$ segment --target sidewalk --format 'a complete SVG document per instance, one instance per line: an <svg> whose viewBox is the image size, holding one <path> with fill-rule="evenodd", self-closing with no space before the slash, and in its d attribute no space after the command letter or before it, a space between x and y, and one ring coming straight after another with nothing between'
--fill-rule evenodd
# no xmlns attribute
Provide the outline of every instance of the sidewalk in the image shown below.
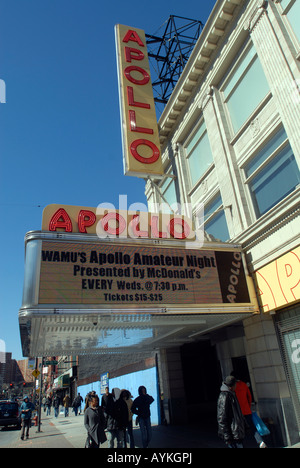
<svg viewBox="0 0 300 468"><path fill-rule="evenodd" d="M29 440L20 441L19 434L16 441L9 444L8 448L84 448L86 437L86 432L83 421L83 414L76 416L70 410L70 415L65 418L64 414L60 413L57 419L54 415L46 416L42 412L42 417L41 432L37 432L38 427L32 426ZM218 437L213 428L202 429L194 426L152 426L153 433L150 448L155 449L178 449L176 450L191 448L224 448L224 444ZM139 427L134 429L134 435L136 448L142 447ZM257 448L255 442L251 440L246 440L245 448ZM107 442L100 447L103 448L108 448ZM291 448L300 448L299 443Z"/></svg>

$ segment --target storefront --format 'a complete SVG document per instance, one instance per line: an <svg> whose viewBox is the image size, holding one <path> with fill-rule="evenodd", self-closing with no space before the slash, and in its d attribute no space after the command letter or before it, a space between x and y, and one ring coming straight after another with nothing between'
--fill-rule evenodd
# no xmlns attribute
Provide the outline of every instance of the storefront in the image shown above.
<svg viewBox="0 0 300 468"><path fill-rule="evenodd" d="M300 301L300 247L298 246L255 272L255 279L257 284L259 301L265 314L271 314L273 318L278 340L279 347L290 393L290 398L285 398L283 402L287 416L289 420L289 425L293 425L293 432L298 435L300 431Z"/></svg>

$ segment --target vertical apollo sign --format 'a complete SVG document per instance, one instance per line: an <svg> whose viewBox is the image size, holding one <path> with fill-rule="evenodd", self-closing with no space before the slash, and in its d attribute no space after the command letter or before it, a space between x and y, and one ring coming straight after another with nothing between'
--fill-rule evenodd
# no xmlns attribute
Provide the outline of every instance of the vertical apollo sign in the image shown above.
<svg viewBox="0 0 300 468"><path fill-rule="evenodd" d="M159 138L154 102L149 63L146 45L145 32L142 30L122 25L116 25L115 30L117 50L117 56L119 87L123 148L124 170L125 175L145 176L151 174L162 175L163 171Z"/></svg>

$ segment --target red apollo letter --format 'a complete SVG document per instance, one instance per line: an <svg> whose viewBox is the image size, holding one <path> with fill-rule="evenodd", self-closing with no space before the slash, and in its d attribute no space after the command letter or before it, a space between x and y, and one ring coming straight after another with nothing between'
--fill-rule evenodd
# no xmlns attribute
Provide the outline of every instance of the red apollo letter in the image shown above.
<svg viewBox="0 0 300 468"><path fill-rule="evenodd" d="M151 219L151 237L156 238L167 238L168 236L168 234L166 232L160 231L158 226L159 224L159 217L157 216L152 216Z"/></svg>
<svg viewBox="0 0 300 468"><path fill-rule="evenodd" d="M144 231L140 230L140 215L134 214L132 220L130 223L131 228L132 227L134 237L138 237L136 238L143 237L148 237L148 231Z"/></svg>
<svg viewBox="0 0 300 468"><path fill-rule="evenodd" d="M153 134L153 130L149 128L139 127L136 124L136 115L135 111L131 110L129 110L130 129L131 131L140 133Z"/></svg>
<svg viewBox="0 0 300 468"><path fill-rule="evenodd" d="M104 230L110 234L115 235L120 235L120 233L124 233L123 232L126 227L126 222L124 218L119 214L114 212L109 212L111 213L108 213L102 218L101 223L103 227ZM109 226L109 222L111 219L115 219L118 223L118 227L114 228L113 228Z"/></svg>
<svg viewBox="0 0 300 468"><path fill-rule="evenodd" d="M181 239L185 239L189 236L190 232L190 228L188 224L181 218L174 218L172 219L171 219L169 224L168 227L170 234L173 238ZM176 232L175 229L175 225L179 225L181 227L182 231L181 233Z"/></svg>
<svg viewBox="0 0 300 468"><path fill-rule="evenodd" d="M59 208L52 217L49 223L49 231L56 231L57 228L64 228L66 233L67 232L72 232L72 222L69 216L66 211L62 208Z"/></svg>
<svg viewBox="0 0 300 468"><path fill-rule="evenodd" d="M131 86L127 86L127 97L128 105L133 107L137 107L141 108L150 109L150 104L146 103L138 102L134 100L134 91L132 87Z"/></svg>
<svg viewBox="0 0 300 468"><path fill-rule="evenodd" d="M130 41L136 42L139 46L144 47L144 45L142 41L138 35L136 31L132 30L128 30L126 34L123 39L123 42L127 43Z"/></svg>
<svg viewBox="0 0 300 468"><path fill-rule="evenodd" d="M144 53L138 49L127 47L125 47L125 54L126 62L132 63L130 62L133 60L137 60L139 61L144 59L145 57Z"/></svg>
<svg viewBox="0 0 300 468"><path fill-rule="evenodd" d="M96 215L92 211L86 210L81 210L78 215L78 226L79 232L83 233L87 233L86 228L91 226L95 223L96 219Z"/></svg>
<svg viewBox="0 0 300 468"><path fill-rule="evenodd" d="M133 157L138 161L145 164L152 164L156 162L159 158L160 154L160 152L156 145L152 142L148 140L142 139L138 139L134 141L133 141L130 146L130 151ZM140 145L144 145L149 147L152 151L152 153L151 157L147 158L142 156L138 153L137 149Z"/></svg>
<svg viewBox="0 0 300 468"><path fill-rule="evenodd" d="M124 69L124 73L126 78L131 82L138 85L146 85L150 80L150 75L147 73L148 72L140 67L136 66L132 65L134 66L129 66ZM142 74L143 76L143 78L139 80L131 76L131 72L133 71L136 71Z"/></svg>

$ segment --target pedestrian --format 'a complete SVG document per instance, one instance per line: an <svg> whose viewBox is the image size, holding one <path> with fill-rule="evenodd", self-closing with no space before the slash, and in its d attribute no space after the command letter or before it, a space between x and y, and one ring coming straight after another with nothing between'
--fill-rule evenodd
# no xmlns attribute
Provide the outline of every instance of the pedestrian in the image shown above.
<svg viewBox="0 0 300 468"><path fill-rule="evenodd" d="M75 398L72 405L75 415L76 417L78 413L78 409L82 410L81 409L81 403L83 402L83 398L81 396L79 392L78 394ZM80 413L82 411L79 411L79 415Z"/></svg>
<svg viewBox="0 0 300 468"><path fill-rule="evenodd" d="M49 395L46 400L46 407L47 409L46 416L50 416L51 414L52 399Z"/></svg>
<svg viewBox="0 0 300 468"><path fill-rule="evenodd" d="M99 405L99 397L96 395L90 395L88 400L89 405L86 410L84 414L84 424L87 431L87 438L85 448L97 448L106 441L106 436L104 431L105 425L105 420L102 409Z"/></svg>
<svg viewBox="0 0 300 468"><path fill-rule="evenodd" d="M81 406L83 402L83 399L81 395L80 394L79 392L78 394L79 404L78 408L79 410L79 414L81 414Z"/></svg>
<svg viewBox="0 0 300 468"><path fill-rule="evenodd" d="M31 426L31 423L32 411L35 407L34 406L30 401L28 397L29 396L25 396L22 403L20 408L21 416L21 428L22 426L21 433L21 440L24 440L24 435L28 440L29 436L29 430ZM26 431L26 436L25 433L25 429Z"/></svg>
<svg viewBox="0 0 300 468"><path fill-rule="evenodd" d="M123 398L127 406L128 412L128 422L124 437L125 437L124 442L124 448L128 447L127 446L127 433L128 435L130 448L135 448L134 438L133 431L133 414L131 410L133 403L132 397L131 393L127 390L122 390L121 393L120 398Z"/></svg>
<svg viewBox="0 0 300 468"><path fill-rule="evenodd" d="M151 419L150 406L153 403L154 399L153 397L147 394L146 386L140 386L138 390L139 395L133 402L131 409L132 413L138 415L138 422L140 426L142 441L143 448L147 448L149 444L152 437Z"/></svg>
<svg viewBox="0 0 300 468"><path fill-rule="evenodd" d="M114 440L117 439L117 448L124 448L124 438L125 432L128 422L128 411L127 406L122 397L120 400L120 394L121 392L119 388L112 389L112 394L108 395L107 402L106 410L107 418L107 437L109 448L114 448Z"/></svg>
<svg viewBox="0 0 300 468"><path fill-rule="evenodd" d="M68 417L69 415L70 399L69 395L67 393L63 400L63 405L65 409L65 417Z"/></svg>
<svg viewBox="0 0 300 468"><path fill-rule="evenodd" d="M86 396L85 401L84 413L89 406L90 398L92 396L97 396L95 391L93 391L89 392Z"/></svg>
<svg viewBox="0 0 300 468"><path fill-rule="evenodd" d="M42 403L43 407L45 413L46 411L46 404L47 398L44 396L42 400Z"/></svg>
<svg viewBox="0 0 300 468"><path fill-rule="evenodd" d="M57 418L59 413L60 399L58 395L59 394L56 394L53 400L54 413L55 417L56 418Z"/></svg>
<svg viewBox="0 0 300 468"><path fill-rule="evenodd" d="M249 388L247 384L241 380L240 380L238 376L235 372L231 372L231 376L235 377L236 381L235 393L239 403L241 410L251 434L255 439L260 449L261 448L267 448L267 446L258 432L253 422L251 406L252 402L252 396Z"/></svg>
<svg viewBox="0 0 300 468"><path fill-rule="evenodd" d="M243 441L245 437L245 425L241 409L235 393L236 383L236 379L232 376L225 377L225 379L221 387L217 405L218 434L224 441L228 448L243 448Z"/></svg>

